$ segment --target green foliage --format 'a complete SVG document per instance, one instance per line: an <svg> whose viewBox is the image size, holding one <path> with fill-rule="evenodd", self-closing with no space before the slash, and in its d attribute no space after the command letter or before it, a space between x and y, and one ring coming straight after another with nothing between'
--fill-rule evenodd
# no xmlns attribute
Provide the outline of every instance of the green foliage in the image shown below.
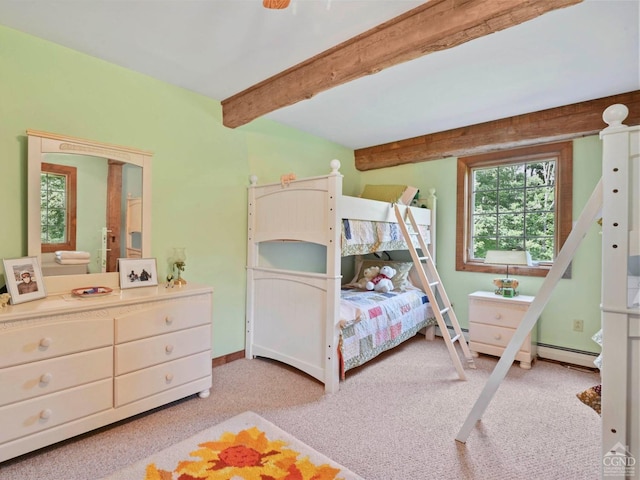
<svg viewBox="0 0 640 480"><path fill-rule="evenodd" d="M64 243L67 239L67 205L66 176L43 172L41 175L41 242L49 244Z"/></svg>
<svg viewBox="0 0 640 480"><path fill-rule="evenodd" d="M472 233L473 257L484 258L488 249L524 249L529 250L534 261L552 261L554 257L555 213L555 161L550 160L473 169L473 189L472 204L473 208Z"/></svg>

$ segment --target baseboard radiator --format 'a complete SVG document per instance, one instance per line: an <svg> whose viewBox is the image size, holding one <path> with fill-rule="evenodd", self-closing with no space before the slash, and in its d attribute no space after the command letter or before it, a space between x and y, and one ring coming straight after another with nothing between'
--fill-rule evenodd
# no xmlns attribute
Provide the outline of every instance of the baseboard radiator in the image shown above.
<svg viewBox="0 0 640 480"><path fill-rule="evenodd" d="M593 362L597 358L598 353L589 352L570 348L553 345L537 342L537 352L539 358L590 368L596 368ZM466 340L469 341L468 334L468 329L462 328L462 330ZM439 327L436 326L436 336L442 336ZM454 332L452 327L449 327L450 333Z"/></svg>

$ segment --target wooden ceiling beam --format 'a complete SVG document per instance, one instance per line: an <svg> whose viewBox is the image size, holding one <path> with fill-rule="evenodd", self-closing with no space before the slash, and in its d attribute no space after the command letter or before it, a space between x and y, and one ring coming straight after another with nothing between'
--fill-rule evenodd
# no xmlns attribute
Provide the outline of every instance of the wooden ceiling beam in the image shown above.
<svg viewBox="0 0 640 480"><path fill-rule="evenodd" d="M357 170L364 171L451 157L461 157L532 145L568 140L583 136L596 134L607 126L602 119L602 112L611 104L622 103L629 107L629 115L624 123L628 125L640 125L640 90L536 112L426 135L366 148L355 150L355 165Z"/></svg>
<svg viewBox="0 0 640 480"><path fill-rule="evenodd" d="M432 0L365 32L222 101L223 123L227 127L236 128L270 112L312 97L319 93L356 79L431 53L451 48L469 41L525 22L553 10L581 3L583 0L547 0L543 1L519 0Z"/></svg>

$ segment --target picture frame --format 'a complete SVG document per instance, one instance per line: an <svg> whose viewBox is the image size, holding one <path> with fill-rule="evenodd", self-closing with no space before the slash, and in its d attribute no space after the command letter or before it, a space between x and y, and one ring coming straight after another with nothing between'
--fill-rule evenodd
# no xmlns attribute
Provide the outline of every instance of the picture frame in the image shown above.
<svg viewBox="0 0 640 480"><path fill-rule="evenodd" d="M155 258L118 258L118 266L121 289L136 288L140 287L157 286L158 284L157 263Z"/></svg>
<svg viewBox="0 0 640 480"><path fill-rule="evenodd" d="M9 259L3 259L4 272L7 290L11 297L11 303L12 305L47 297L41 268L37 257L33 256Z"/></svg>

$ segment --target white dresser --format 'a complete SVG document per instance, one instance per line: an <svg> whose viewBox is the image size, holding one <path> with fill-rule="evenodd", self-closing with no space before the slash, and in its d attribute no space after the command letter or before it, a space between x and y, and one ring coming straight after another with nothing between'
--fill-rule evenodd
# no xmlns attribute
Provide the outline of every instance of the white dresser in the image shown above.
<svg viewBox="0 0 640 480"><path fill-rule="evenodd" d="M212 288L189 284L181 287L167 288L163 286L116 290L110 295L94 298L80 298L67 294L50 295L44 299L0 309L0 462L196 393L207 398L212 384L212 364L211 360Z"/></svg>
<svg viewBox="0 0 640 480"><path fill-rule="evenodd" d="M524 295L520 295L510 298L499 296L492 292L478 291L469 295L469 347L473 354L483 353L496 356L501 356L523 318L534 297ZM519 361L522 368L529 369L537 354L536 333L534 328L532 332L527 336L517 354L515 359Z"/></svg>

